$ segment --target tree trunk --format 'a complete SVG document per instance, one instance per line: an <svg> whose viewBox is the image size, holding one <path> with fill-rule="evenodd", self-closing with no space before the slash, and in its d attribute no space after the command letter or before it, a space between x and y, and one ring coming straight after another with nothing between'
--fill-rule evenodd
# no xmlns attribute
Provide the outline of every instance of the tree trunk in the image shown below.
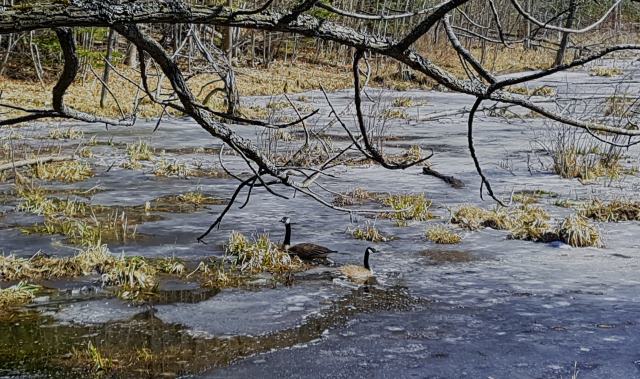
<svg viewBox="0 0 640 379"><path fill-rule="evenodd" d="M136 68L137 66L137 50L134 44L130 43L129 43L127 47L124 63L131 68Z"/></svg>
<svg viewBox="0 0 640 379"><path fill-rule="evenodd" d="M554 65L557 66L563 63L566 52L570 38L571 33L563 32L562 35L559 48L555 60ZM567 17L565 25L565 28L572 28L574 23L575 16L577 8L577 0L570 0L569 8Z"/></svg>
<svg viewBox="0 0 640 379"><path fill-rule="evenodd" d="M111 66L105 62L104 70L102 80L103 81L100 100L100 108L104 108L105 103L108 91L107 87L110 75ZM105 60L111 64L112 52L115 38L115 34L114 30L110 28L107 40L107 50Z"/></svg>
<svg viewBox="0 0 640 379"><path fill-rule="evenodd" d="M223 31L223 50L227 55L227 59L231 62L233 55L233 27L226 27ZM233 0L227 0L227 5L230 9L233 4Z"/></svg>

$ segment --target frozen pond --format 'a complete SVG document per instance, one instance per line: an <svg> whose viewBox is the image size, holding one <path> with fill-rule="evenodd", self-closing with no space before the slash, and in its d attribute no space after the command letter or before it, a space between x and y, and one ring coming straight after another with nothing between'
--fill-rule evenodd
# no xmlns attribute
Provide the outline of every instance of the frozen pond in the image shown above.
<svg viewBox="0 0 640 379"><path fill-rule="evenodd" d="M204 378L288 377L569 378L577 371L579 378L640 378L640 223L598 223L606 248L581 248L508 239L508 232L488 229L473 232L458 230L464 237L460 244L442 247L425 240L425 227L448 221L451 210L465 203L493 207L494 201L479 199L479 179L468 151L466 117L452 112L472 105L471 97L445 92L368 90L369 95L389 108L396 98L410 97L416 105L405 109L408 118L387 120L385 152L398 154L415 145L433 153L433 168L464 181L466 187L454 189L439 179L422 174L420 167L391 172L376 165L335 166L321 184L338 193L362 187L375 192L424 193L432 202L436 219L399 228L390 220L376 219L376 226L396 240L375 244L379 252L370 258L378 283L367 289L355 289L336 282L332 269L318 268L295 276L290 284L259 285L256 289L225 289L219 292L185 295L198 286L188 282L169 285L166 302L138 305L104 297L100 291L72 291L76 288L92 287L91 279L48 283L69 292L29 306L29 318L16 324L0 322L0 375L66 372L60 361L88 339L93 339L108 352L127 344L165 354L172 348L180 349L163 368L151 367L148 375L193 375ZM266 231L277 241L285 234L280 218L287 214L294 222L293 242L314 242L340 251L332 258L337 265L360 263L365 247L373 243L354 239L347 231L369 219L340 213L284 188L280 190L291 199L276 198L260 188L255 190L246 209L234 207L203 245L195 241L225 206L212 204L195 212L160 212L160 217L137 225L141 240L110 244L111 252L150 257L176 256L191 262L220 254L232 230L250 234ZM43 185L64 198L68 189L92 191L81 199L105 206L139 206L160 197L198 190L216 198L229 199L238 182L225 176L157 177L148 161L137 171L119 167L126 159L126 144L142 139L159 151L164 150L163 159L196 168L218 170L220 145L190 120L169 119L154 132L155 122L139 122L135 127L106 129L97 125L76 125L86 139L96 138L91 162L96 176L75 184L51 183ZM507 201L513 191L545 190L539 202L557 222L572 211L555 205L557 200L631 198L636 200L640 181L637 174L582 183L576 179L563 179L549 171L550 160L540 145L550 127L542 119L529 117L523 110L512 109L519 116L499 117L487 111L478 115L474 141L486 175L499 196ZM4 195L0 211L0 252L27 257L40 250L50 254L70 255L77 251L59 235L25 234L21 229L42 219L15 211L18 199ZM588 71L570 71L537 82L557 88L559 100L546 106L563 108L573 98L594 99L623 91L637 96L637 62L602 62L623 68L631 84L623 89L609 84L610 79L590 76ZM299 105L321 110L308 122L339 147L349 144L339 124L330 125L330 111L319 91L298 95ZM41 126L27 126L13 130L22 137L14 141L34 149L51 144L74 150L78 141L51 141ZM225 167L242 176L251 173L238 156L224 155ZM232 126L240 134L262 145L265 136L253 126ZM338 111L350 105L352 90L329 94ZM639 148L624 150L624 167L639 166ZM578 100L570 110L580 115L592 106ZM247 105L266 105L272 98L246 98ZM0 183L0 192L11 193L13 182ZM449 116L432 121L429 115L449 112ZM0 137L9 139L9 131L1 130ZM353 127L351 113L343 118Z"/></svg>

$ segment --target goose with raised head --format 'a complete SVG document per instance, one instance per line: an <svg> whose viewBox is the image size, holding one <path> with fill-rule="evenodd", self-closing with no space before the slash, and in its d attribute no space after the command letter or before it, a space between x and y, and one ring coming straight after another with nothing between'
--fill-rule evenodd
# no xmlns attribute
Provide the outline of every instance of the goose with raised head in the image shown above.
<svg viewBox="0 0 640 379"><path fill-rule="evenodd" d="M369 258L371 253L375 253L378 251L371 247L367 247L365 251L364 256L363 266L355 265L348 265L340 267L339 271L344 275L352 282L358 284L364 284L371 283L374 279L374 274L369 264Z"/></svg>
<svg viewBox="0 0 640 379"><path fill-rule="evenodd" d="M329 254L338 252L320 245L309 243L302 243L291 246L291 221L289 217L282 217L281 222L285 224L285 236L283 244L283 248L288 254L297 256L303 260L326 259Z"/></svg>

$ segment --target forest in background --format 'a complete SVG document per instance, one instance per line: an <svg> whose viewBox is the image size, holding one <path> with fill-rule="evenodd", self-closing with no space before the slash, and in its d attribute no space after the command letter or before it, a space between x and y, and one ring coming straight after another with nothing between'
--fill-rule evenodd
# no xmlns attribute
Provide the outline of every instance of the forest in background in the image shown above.
<svg viewBox="0 0 640 379"><path fill-rule="evenodd" d="M204 103L218 109L224 109L222 85L216 74L208 69L190 32L192 28L207 46L222 49L231 59L239 94L243 96L291 93L321 88L334 90L352 87L351 66L354 49L343 44L288 33L207 25L169 24L144 25L145 30L173 54L183 70L189 74L189 85ZM635 2L623 2L595 29L584 34L567 34L537 26L523 18L506 0L498 0L493 3L498 19L488 2L468 2L453 12L451 22L463 45L477 56L481 64L498 74L540 69L587 54L605 45L632 43L637 40L640 27L640 5ZM100 115L119 116L132 111L133 104L138 104L138 116L153 117L162 114L162 107L145 100L134 101L140 94L133 82L138 74L138 59L135 46L117 33L105 27L80 27L73 30L80 62L79 79L68 90L69 101L81 110L92 111L100 104ZM62 50L52 29L0 35L0 87L1 101L39 107L50 104L49 94L63 65ZM438 5L439 1L382 0L370 1L339 0L319 2L328 8L317 7L310 12L313 16L331 21L339 20L340 24L379 38L399 39L424 17L421 12ZM535 18L568 27L578 27L596 22L611 4L595 0L545 1L525 0L523 5ZM374 54L370 61L372 72L370 85L398 90L413 88L432 88L436 83L387 57ZM439 26L416 42L414 49L463 80L468 72L454 48L448 43L444 29ZM266 5L271 9L290 9L296 1L187 1L194 5L218 6L223 5L241 9L258 9ZM157 67L151 67L149 76L157 79L156 93L171 89ZM1 6L26 9L38 1L3 0ZM240 108L246 117L265 116L259 109ZM4 110L8 116L17 112Z"/></svg>

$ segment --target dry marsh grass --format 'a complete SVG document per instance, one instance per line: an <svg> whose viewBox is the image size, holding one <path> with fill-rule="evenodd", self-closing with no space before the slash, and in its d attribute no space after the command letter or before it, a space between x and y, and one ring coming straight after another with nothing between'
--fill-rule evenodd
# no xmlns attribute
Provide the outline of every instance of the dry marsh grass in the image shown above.
<svg viewBox="0 0 640 379"><path fill-rule="evenodd" d="M496 208L492 210L488 210L472 205L463 205L454 212L451 219L451 223L460 225L460 226L469 230L478 230L482 228L489 227L498 230L503 230L510 229L513 224L512 218L508 211L504 208Z"/></svg>
<svg viewBox="0 0 640 379"><path fill-rule="evenodd" d="M560 224L557 231L558 235L562 241L574 247L604 247L604 245L599 230L583 216L579 215L572 215L565 218Z"/></svg>
<svg viewBox="0 0 640 379"><path fill-rule="evenodd" d="M397 226L407 226L409 221L427 221L436 217L429 211L433 201L427 199L424 194L396 194L394 195L389 195L382 200L383 204L391 208L395 212L388 212L380 214L380 217L394 220Z"/></svg>
<svg viewBox="0 0 640 379"><path fill-rule="evenodd" d="M540 190L523 190L519 191L513 192L512 201L520 203L524 205L529 205L533 204L538 203L541 198L546 197L555 198L559 195L557 193Z"/></svg>
<svg viewBox="0 0 640 379"><path fill-rule="evenodd" d="M501 229L510 231L509 238L538 242L548 242L560 240L574 247L603 247L602 239L597 228L588 222L587 218L582 214L569 216L557 225L552 225L550 215L542 208L530 205L524 205L517 208L501 209L493 211L489 211L473 206L463 206L454 212L451 222L471 230L477 230L494 222L495 229Z"/></svg>
<svg viewBox="0 0 640 379"><path fill-rule="evenodd" d="M222 205L225 201L205 194L200 191L192 191L181 194L163 196L140 205L124 207L95 205L69 198L63 199L49 196L44 189L36 187L20 187L17 192L21 200L17 207L18 211L40 215L44 215L44 222L21 228L23 233L55 234L65 236L68 242L82 246L91 246L105 242L125 242L142 238L136 231L138 225L145 222L160 220L164 217L158 213L188 213L197 211L208 205Z"/></svg>
<svg viewBox="0 0 640 379"><path fill-rule="evenodd" d="M41 180L67 182L76 182L83 181L93 176L91 165L75 160L74 161L70 161L46 163L40 163L34 166L31 170L32 176Z"/></svg>
<svg viewBox="0 0 640 379"><path fill-rule="evenodd" d="M542 240L550 228L549 222L550 218L546 212L540 208L526 205L516 209L500 208L496 208L492 210L488 210L472 205L466 205L457 209L452 215L451 222L467 229L472 230L477 230L488 227L498 230L510 230L512 238L538 241Z"/></svg>
<svg viewBox="0 0 640 379"><path fill-rule="evenodd" d="M66 140L81 139L85 136L83 132L73 128L62 128L58 127L50 130L49 129L48 136L49 139L58 140Z"/></svg>
<svg viewBox="0 0 640 379"><path fill-rule="evenodd" d="M589 73L591 76L608 77L612 77L621 75L624 73L621 69L613 67L609 67L597 66L590 69Z"/></svg>
<svg viewBox="0 0 640 379"><path fill-rule="evenodd" d="M296 256L291 256L277 245L270 240L268 234L261 234L255 237L251 240L242 234L234 231L230 236L227 244L225 247L226 258L230 261L234 269L243 274L254 274L267 271L267 272L279 274L289 272L293 272L301 270L304 266L303 262Z"/></svg>
<svg viewBox="0 0 640 379"><path fill-rule="evenodd" d="M424 152L420 146L416 145L413 145L404 151L398 154L393 154L385 155L385 158L390 162L399 164L407 162L414 162L425 158Z"/></svg>
<svg viewBox="0 0 640 379"><path fill-rule="evenodd" d="M153 159L154 155L153 149L149 145L149 144L141 140L137 142L132 144L128 144L126 147L126 151L130 161L149 161Z"/></svg>
<svg viewBox="0 0 640 379"><path fill-rule="evenodd" d="M394 107L401 108L407 108L412 107L416 104L415 103L410 97L398 97L393 100L392 104Z"/></svg>
<svg viewBox="0 0 640 379"><path fill-rule="evenodd" d="M363 205L367 203L378 201L385 195L377 192L372 192L360 187L348 192L335 194L333 201L333 205L342 206Z"/></svg>
<svg viewBox="0 0 640 379"><path fill-rule="evenodd" d="M617 178L623 174L623 170L618 158L614 157L607 157L596 154L580 154L577 150L568 150L555 152L553 157L554 163L554 171L563 178L576 178L587 181L593 180L602 177Z"/></svg>
<svg viewBox="0 0 640 379"><path fill-rule="evenodd" d="M582 181L590 181L604 177L615 179L632 172L622 166L623 150L619 147L607 145L599 142L586 133L567 127L550 126L544 130L538 139L538 143L549 156L552 164L550 168L561 177L570 179L576 178Z"/></svg>
<svg viewBox="0 0 640 379"><path fill-rule="evenodd" d="M538 203L539 199L539 197L534 196L530 194L527 194L517 193L512 196L512 200L515 202L527 205Z"/></svg>
<svg viewBox="0 0 640 379"><path fill-rule="evenodd" d="M174 257L169 257L165 258L162 258L153 262L153 264L159 272L169 274L181 276L181 275L185 274L186 267L183 261Z"/></svg>
<svg viewBox="0 0 640 379"><path fill-rule="evenodd" d="M348 62L344 64L316 64L315 52L308 51L293 64L280 62L274 62L267 67L236 67L238 91L245 96L253 96L276 95L284 93L295 93L317 89L322 85L328 92L352 87L353 83L351 68ZM505 48L497 46L482 53L482 48L471 47L472 52L483 58L488 67L498 73L503 73L537 69L549 67L553 61L553 56L542 49ZM4 77L0 81L0 89L3 93L3 102L18 104L26 108L45 108L50 101L51 92L55 82L53 77L45 79L44 88L36 80L20 80ZM429 79L420 74L413 75L405 79L397 75L398 69L396 64L383 62L375 65L374 79L370 85L401 90L413 88L429 88L433 86ZM66 102L80 111L96 112L95 105L99 102L102 86L97 79L89 75L87 80L78 81L71 86L65 98ZM460 78L466 78L465 68L461 66L456 52L448 44L440 43L435 46L431 43L427 46L416 46L424 53L426 57L442 67L451 71ZM209 96L217 87L217 76L210 74L200 74L190 78L188 85L197 96L198 100L218 110L223 110L223 102L220 96ZM123 113L128 114L132 111L138 88L118 75L112 75L109 82L110 90L119 100ZM138 118L150 118L160 116L163 106L152 103L146 96L138 103ZM99 115L114 117L122 117L121 110L110 95L103 109L98 110ZM133 69L118 64L118 71L135 83L140 75ZM153 80L151 92L172 93L169 81L165 79L158 90ZM147 74L155 79L160 75L152 66ZM12 111L6 116L17 116L23 113ZM169 114L177 114L174 110L168 109ZM261 118L267 117L268 113L263 112Z"/></svg>
<svg viewBox="0 0 640 379"><path fill-rule="evenodd" d="M0 280L8 281L27 280L44 280L85 276L92 274L99 274L103 285L116 287L118 296L124 299L133 300L141 299L153 293L157 286L157 273L161 272L180 276L184 271L184 265L180 261L170 258L153 261L140 257L126 257L122 255L118 257L112 255L106 245L96 245L87 247L71 257L51 257L44 254L38 253L30 258L20 258L12 255L6 256L0 256Z"/></svg>
<svg viewBox="0 0 640 379"><path fill-rule="evenodd" d="M525 205L513 211L513 221L510 229L511 233L510 237L516 239L527 240L537 242L549 242L557 239L550 223L551 218L546 211L539 207Z"/></svg>
<svg viewBox="0 0 640 379"><path fill-rule="evenodd" d="M349 88L353 83L350 66L336 66L329 70L324 66L298 62L294 65L273 64L266 68L237 68L237 83L240 94L247 96L259 96L280 94L284 92L292 93L318 89L322 85L328 91ZM46 104L50 103L51 92L56 81L45 81L44 89L37 81L25 81L2 77L0 81L0 89L3 93L3 101L13 104L18 104L26 108L46 108ZM81 111L88 112L96 112L103 116L122 117L121 110L110 95L107 99L105 108L97 110L95 104L99 103L102 85L96 78L91 78L87 80L74 82L65 96L66 103ZM212 74L202 74L190 78L188 84L194 94L198 94L198 100L218 110L224 110L222 98L217 96L208 97L209 93L217 88L215 84L217 77ZM128 81L117 75L112 75L109 82L111 91L118 99L123 112L128 115L133 109L137 88ZM159 116L162 112L162 106L153 103L146 97L139 102L137 115L141 118L150 118ZM120 73L130 78L138 78L139 74L135 70L122 66L118 66ZM169 81L165 79L161 84L161 93L172 93ZM151 67L147 75L157 77L158 73ZM7 116L24 115L20 112L10 112ZM157 92L156 86L153 82L151 92ZM169 114L177 114L174 110L168 109Z"/></svg>
<svg viewBox="0 0 640 379"><path fill-rule="evenodd" d="M633 107L637 104L637 99L635 96L628 94L617 94L610 97L606 99L604 111L604 116L610 116L620 118L625 116L631 112Z"/></svg>
<svg viewBox="0 0 640 379"><path fill-rule="evenodd" d="M158 284L156 276L157 272L156 268L141 257L125 257L124 255L111 261L109 269L102 274L102 279L103 285L118 287L118 296L123 299L132 300L140 299L146 296L152 295Z"/></svg>
<svg viewBox="0 0 640 379"><path fill-rule="evenodd" d="M77 151L77 155L82 158L92 158L94 155L92 149L88 147L82 147Z"/></svg>
<svg viewBox="0 0 640 379"><path fill-rule="evenodd" d="M130 170L139 170L143 168L143 164L139 161L130 159L125 160L120 166L122 168Z"/></svg>
<svg viewBox="0 0 640 379"><path fill-rule="evenodd" d="M203 208L208 205L217 205L224 204L225 201L205 194L199 191L194 191L176 195L168 195L146 202L143 210L139 205L133 209L137 211L152 212L177 213L187 213L196 211Z"/></svg>
<svg viewBox="0 0 640 379"><path fill-rule="evenodd" d="M84 276L93 273L101 274L107 271L114 259L105 244L85 248L72 257L59 258L57 257L50 257L40 253L36 254L30 258L20 258L13 255L5 256L0 256L0 279L6 281L29 280L37 280L70 277Z"/></svg>
<svg viewBox="0 0 640 379"><path fill-rule="evenodd" d="M349 230L349 233L355 238L360 240L364 240L374 242L386 242L390 241L395 238L391 236L386 235L379 231L373 223L367 221L363 226L359 226Z"/></svg>
<svg viewBox="0 0 640 379"><path fill-rule="evenodd" d="M468 49L476 56L481 58L486 67L499 74L527 71L533 70L544 69L552 66L554 59L554 55L549 53L543 49L526 49L521 46L513 47L506 47L496 44L492 48L486 49L483 54L483 48L478 46L472 46ZM448 44L441 42L435 45L430 41L426 44L426 40L417 44L417 49L425 54L426 57L442 67L452 72L459 78L467 78L467 74L464 67L461 64L457 52Z"/></svg>
<svg viewBox="0 0 640 379"><path fill-rule="evenodd" d="M444 226L436 226L427 229L425 233L427 240L428 240L437 244L457 244L462 241L462 237L458 234L450 229Z"/></svg>
<svg viewBox="0 0 640 379"><path fill-rule="evenodd" d="M409 119L409 115L405 110L401 109L390 108L381 112L381 117L384 119L400 119L405 120Z"/></svg>
<svg viewBox="0 0 640 379"><path fill-rule="evenodd" d="M554 88L546 86L542 86L531 88L519 86L509 87L505 90L512 93L527 96L540 96L551 97L556 95L556 91Z"/></svg>
<svg viewBox="0 0 640 379"><path fill-rule="evenodd" d="M559 199L554 202L555 206L563 208L574 208L580 206L582 203L580 201L568 199Z"/></svg>
<svg viewBox="0 0 640 379"><path fill-rule="evenodd" d="M162 177L175 177L173 176L181 177L185 177L189 176L191 172L188 167L184 163L180 163L176 161L170 161L164 158L156 162L153 172L154 175Z"/></svg>
<svg viewBox="0 0 640 379"><path fill-rule="evenodd" d="M629 200L618 199L607 202L605 202L595 199L584 206L580 213L583 216L597 221L604 222L640 221L640 202Z"/></svg>

